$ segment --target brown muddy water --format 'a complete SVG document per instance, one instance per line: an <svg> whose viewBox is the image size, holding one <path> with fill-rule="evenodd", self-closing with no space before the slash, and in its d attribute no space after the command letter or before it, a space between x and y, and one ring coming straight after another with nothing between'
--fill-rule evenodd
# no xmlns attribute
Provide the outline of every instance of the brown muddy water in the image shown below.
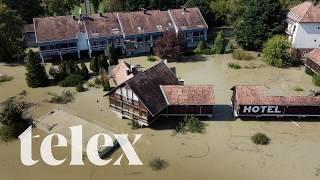
<svg viewBox="0 0 320 180"><path fill-rule="evenodd" d="M101 89L93 88L86 92L75 94L75 102L64 105L49 104L45 100L50 98L48 92L59 93L68 88L54 87L31 89L26 86L24 74L25 70L23 66L8 66L0 63L0 72L14 77L14 80L0 84L0 103L9 97L16 96L23 90L27 91L26 100L36 104L30 111L29 115L36 119L53 109L58 108L63 109L91 122L118 133L127 133L132 135L136 133L143 133L142 139L135 146L137 152L144 164L143 166L128 166L125 158L120 166L109 165L100 167L92 165L87 159L85 166L69 166L70 156L70 148L54 148L54 154L57 159L69 158L63 165L55 167L48 166L41 160L35 166L27 167L20 163L20 145L19 141L0 143L0 180L18 180L23 179L42 180L73 179L84 180L127 179L181 179L188 180L199 179L204 180L208 179L229 180L244 179L251 180L286 179L297 180L306 179L311 180L320 178L320 138L320 122L312 122L298 121L300 129L289 120L281 121L277 118L272 121L252 121L232 120L229 108L231 93L230 88L236 84L265 85L269 94L278 95L309 95L309 90L314 88L311 78L304 73L304 68L298 68L280 69L268 66L259 59L248 61L233 61L230 55L216 55L212 57L207 56L195 57L188 61L183 62L169 63L169 67L176 67L178 76L184 79L186 84L208 84L215 85L215 95L216 103L220 105L213 120L206 121L206 134L174 134L170 124L172 124L170 119L164 119L155 123L154 128L147 128L132 130L127 120L118 119L107 107L108 103ZM267 146L259 146L252 144L250 137L257 132L266 133L271 139L271 144ZM148 165L150 160L156 157L160 157L168 162L167 168L159 171L153 171ZM148 62L144 56L135 58L125 59L128 63L139 64L143 68L147 68L158 62ZM42 138L33 141L33 159L40 159L39 149ZM241 66L256 67L255 68L235 70L228 67L228 62L238 62ZM33 129L34 135L39 134L43 138L47 134L37 129ZM115 160L121 154L122 150L117 150L112 156ZM305 90L301 92L293 91L298 86Z"/></svg>

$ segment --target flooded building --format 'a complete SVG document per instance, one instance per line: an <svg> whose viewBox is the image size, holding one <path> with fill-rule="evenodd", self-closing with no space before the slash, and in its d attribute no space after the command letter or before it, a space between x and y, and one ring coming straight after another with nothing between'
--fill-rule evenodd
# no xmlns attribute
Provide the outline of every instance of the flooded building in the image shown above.
<svg viewBox="0 0 320 180"><path fill-rule="evenodd" d="M158 37L162 36L163 32L169 31L173 31L177 34L181 33L185 36L188 47L195 47L199 41L206 41L208 27L199 9L200 8L189 8L173 9L165 11L157 10L148 10L144 9L134 12L121 12L107 13L91 14L88 7L85 15L80 14L80 17L72 16L61 16L34 18L33 20L34 30L33 34L35 37L36 44L39 48L40 55L43 61L57 55L62 59L65 54L76 54L79 58L83 54L90 56L96 52L103 53L108 56L107 47L112 44L117 48L117 51L128 56L144 53L150 53L155 42Z"/></svg>
<svg viewBox="0 0 320 180"><path fill-rule="evenodd" d="M156 120L160 116L184 116L188 115L199 116L208 116L212 115L214 102L214 92L212 86L186 85L182 85L179 80L170 68L164 63L160 63L150 68L137 74L120 84L106 95L109 97L109 105L111 109L121 116L135 121L141 125L148 126Z"/></svg>
<svg viewBox="0 0 320 180"><path fill-rule="evenodd" d="M318 74L320 73L320 49L318 48L316 49L315 49L308 53L306 57L306 61L305 65L314 72Z"/></svg>
<svg viewBox="0 0 320 180"><path fill-rule="evenodd" d="M233 113L235 117L306 117L311 116L320 117L320 96L269 96L265 94L265 86L235 86L231 89L233 92L232 99L231 99L233 107Z"/></svg>

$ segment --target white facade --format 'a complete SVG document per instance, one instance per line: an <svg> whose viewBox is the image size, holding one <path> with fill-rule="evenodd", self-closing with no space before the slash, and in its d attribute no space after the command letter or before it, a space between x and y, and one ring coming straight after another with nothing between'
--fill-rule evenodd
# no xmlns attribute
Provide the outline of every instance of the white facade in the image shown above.
<svg viewBox="0 0 320 180"><path fill-rule="evenodd" d="M294 48L301 49L310 49L319 48L320 46L320 23L300 23L292 21L290 22L289 20L288 24L287 31L286 31L289 36L289 40L292 44L293 49Z"/></svg>

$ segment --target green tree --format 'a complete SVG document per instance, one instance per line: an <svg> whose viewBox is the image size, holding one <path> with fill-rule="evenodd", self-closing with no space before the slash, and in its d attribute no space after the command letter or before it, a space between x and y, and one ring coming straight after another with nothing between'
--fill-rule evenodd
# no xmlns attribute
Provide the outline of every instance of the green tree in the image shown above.
<svg viewBox="0 0 320 180"><path fill-rule="evenodd" d="M108 49L109 57L110 65L117 65L118 63L118 57L116 49L115 49L113 44L109 46Z"/></svg>
<svg viewBox="0 0 320 180"><path fill-rule="evenodd" d="M236 38L237 43L245 49L250 50L261 50L265 41L270 37L274 35L283 33L285 26L285 20L286 16L279 1L277 0L263 0L265 1L257 0L249 0L242 3L243 9L242 16L238 18L235 28L235 32Z"/></svg>
<svg viewBox="0 0 320 180"><path fill-rule="evenodd" d="M41 4L41 1L39 0L4 0L4 1L11 9L16 10L18 14L22 17L25 22L29 23L33 23L33 18L36 17L40 16L43 12L43 9L40 4Z"/></svg>
<svg viewBox="0 0 320 180"><path fill-rule="evenodd" d="M93 7L94 11L97 12L98 12L99 8L100 0L91 0Z"/></svg>
<svg viewBox="0 0 320 180"><path fill-rule="evenodd" d="M291 59L289 55L288 51L290 47L290 43L288 41L286 36L280 35L275 35L275 36L269 39L265 44L263 50L263 56L266 62L271 65L273 66L280 67L284 67L291 64L290 59Z"/></svg>
<svg viewBox="0 0 320 180"><path fill-rule="evenodd" d="M28 86L33 88L40 87L44 87L48 85L49 83L48 76L46 73L44 66L41 64L40 63L40 59L36 53L31 50L29 50L27 60L26 68L27 72L26 75L26 79Z"/></svg>
<svg viewBox="0 0 320 180"><path fill-rule="evenodd" d="M220 31L217 35L215 39L214 44L212 48L212 53L215 54L224 54L225 46L225 42L224 35L223 31Z"/></svg>
<svg viewBox="0 0 320 180"><path fill-rule="evenodd" d="M23 45L19 39L21 37L22 33L21 31L23 23L22 19L16 14L16 12L7 7L5 4L0 1L0 54L0 61L8 62L12 62L16 60L23 52Z"/></svg>
<svg viewBox="0 0 320 180"><path fill-rule="evenodd" d="M84 63L81 63L81 71L83 75L85 78L86 79L90 78L89 77L89 71L87 67Z"/></svg>
<svg viewBox="0 0 320 180"><path fill-rule="evenodd" d="M108 70L109 64L106 58L103 54L99 55L98 58L99 68L104 68L107 72Z"/></svg>
<svg viewBox="0 0 320 180"><path fill-rule="evenodd" d="M210 8L210 5L208 0L187 0L185 4L183 4L187 7L198 7L200 10L202 14L206 20L208 24L212 24L213 22L213 14Z"/></svg>
<svg viewBox="0 0 320 180"><path fill-rule="evenodd" d="M0 122L2 125L0 128L0 134L1 140L6 141L16 138L31 125L32 125L32 120L23 118L23 112L25 111L19 103L11 100L7 102L6 102L3 108L1 109L0 114Z"/></svg>
<svg viewBox="0 0 320 180"><path fill-rule="evenodd" d="M94 58L93 56L90 62L90 68L94 73L98 73L99 71L99 65L98 58L94 56Z"/></svg>
<svg viewBox="0 0 320 180"><path fill-rule="evenodd" d="M79 3L79 1L77 0L43 0L44 5L45 3L46 9L45 8L46 12L49 15L55 15L59 16L66 15L70 14L72 9L75 8L73 7Z"/></svg>

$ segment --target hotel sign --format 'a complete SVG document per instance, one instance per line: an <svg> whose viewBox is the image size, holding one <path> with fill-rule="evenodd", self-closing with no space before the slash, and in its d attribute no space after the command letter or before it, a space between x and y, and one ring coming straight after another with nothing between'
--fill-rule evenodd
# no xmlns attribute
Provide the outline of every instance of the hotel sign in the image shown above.
<svg viewBox="0 0 320 180"><path fill-rule="evenodd" d="M278 106L261 105L245 105L240 107L240 112L244 114L282 114L284 110L283 109L282 107Z"/></svg>

